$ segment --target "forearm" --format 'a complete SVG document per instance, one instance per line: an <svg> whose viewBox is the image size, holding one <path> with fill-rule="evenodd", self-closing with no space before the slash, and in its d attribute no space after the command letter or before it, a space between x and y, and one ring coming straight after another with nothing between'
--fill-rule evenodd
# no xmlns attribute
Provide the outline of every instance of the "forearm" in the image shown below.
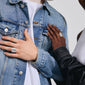
<svg viewBox="0 0 85 85"><path fill-rule="evenodd" d="M82 68L83 66L83 65L79 63L81 62L78 62L76 58L71 56L68 50L64 47L59 47L61 48L57 48L54 52L54 55L57 62L58 60L58 63L62 72L64 77L65 77L68 72L72 72L75 68L76 72L79 68ZM77 68L78 68L78 69L77 69Z"/></svg>
<svg viewBox="0 0 85 85"><path fill-rule="evenodd" d="M41 74L48 78L53 78L53 79L61 81L62 80L62 76L58 65L54 58L50 55L51 54L46 51L42 49L38 49L38 56L36 62L32 63L34 65L32 66L36 66L34 67L40 71L40 73L43 73Z"/></svg>

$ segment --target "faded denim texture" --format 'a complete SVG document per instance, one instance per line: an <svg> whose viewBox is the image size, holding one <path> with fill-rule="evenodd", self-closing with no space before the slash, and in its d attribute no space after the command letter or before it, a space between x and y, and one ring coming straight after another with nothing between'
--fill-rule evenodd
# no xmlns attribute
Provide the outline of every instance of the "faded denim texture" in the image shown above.
<svg viewBox="0 0 85 85"><path fill-rule="evenodd" d="M47 30L46 28L48 24L48 23L52 25L53 24L57 26L62 32L64 36L66 39L67 41L67 28L65 20L61 14L59 13L54 9L46 2L42 5L44 6L38 10L35 15L33 24L34 28L33 27L34 33L35 44L38 48L38 57L36 61L37 62L32 62L32 65L39 71L39 75L41 83L41 85L50 85L50 78L61 81L63 79L59 69L59 67L57 63L53 57L51 53L52 51L51 41L47 34ZM0 40L2 40L1 37L4 36L9 36L14 37L18 39L24 39L24 30L27 28L29 30L30 23L29 22L29 18L28 11L26 3L24 3L20 0L0 0ZM22 59L13 58L5 56L3 52L6 50L0 50L0 85L24 85L24 81L25 77L26 67L27 61L21 60ZM22 74L20 73L21 71L22 73Z"/></svg>

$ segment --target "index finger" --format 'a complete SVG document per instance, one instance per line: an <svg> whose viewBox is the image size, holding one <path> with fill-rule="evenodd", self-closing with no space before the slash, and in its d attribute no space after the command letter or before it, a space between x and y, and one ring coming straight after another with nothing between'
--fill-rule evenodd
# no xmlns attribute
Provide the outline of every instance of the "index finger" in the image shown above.
<svg viewBox="0 0 85 85"><path fill-rule="evenodd" d="M11 41L16 43L20 40L13 37L6 36L2 36L2 39L10 41Z"/></svg>
<svg viewBox="0 0 85 85"><path fill-rule="evenodd" d="M54 25L52 25L58 33L62 32Z"/></svg>

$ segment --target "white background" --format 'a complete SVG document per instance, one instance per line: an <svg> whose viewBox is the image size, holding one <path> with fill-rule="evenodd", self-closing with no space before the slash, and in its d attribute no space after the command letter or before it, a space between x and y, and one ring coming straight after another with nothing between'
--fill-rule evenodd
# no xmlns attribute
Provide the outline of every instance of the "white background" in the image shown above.
<svg viewBox="0 0 85 85"><path fill-rule="evenodd" d="M75 47L76 43L77 34L82 30L85 28L85 15L84 10L80 5L78 1L79 0L53 0L48 2L61 13L65 18L67 22L68 28L68 33L69 47L70 53L72 53ZM52 80L53 85L55 85L55 84Z"/></svg>

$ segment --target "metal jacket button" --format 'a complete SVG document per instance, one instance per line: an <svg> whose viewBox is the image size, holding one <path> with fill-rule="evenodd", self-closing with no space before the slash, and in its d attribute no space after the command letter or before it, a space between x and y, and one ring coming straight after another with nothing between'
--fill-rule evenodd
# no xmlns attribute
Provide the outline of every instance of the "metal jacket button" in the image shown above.
<svg viewBox="0 0 85 85"><path fill-rule="evenodd" d="M28 21L26 19L25 24L28 24Z"/></svg>
<svg viewBox="0 0 85 85"><path fill-rule="evenodd" d="M8 32L8 27L5 27L4 31L7 32Z"/></svg>
<svg viewBox="0 0 85 85"><path fill-rule="evenodd" d="M24 73L21 71L20 70L19 75L22 75Z"/></svg>

